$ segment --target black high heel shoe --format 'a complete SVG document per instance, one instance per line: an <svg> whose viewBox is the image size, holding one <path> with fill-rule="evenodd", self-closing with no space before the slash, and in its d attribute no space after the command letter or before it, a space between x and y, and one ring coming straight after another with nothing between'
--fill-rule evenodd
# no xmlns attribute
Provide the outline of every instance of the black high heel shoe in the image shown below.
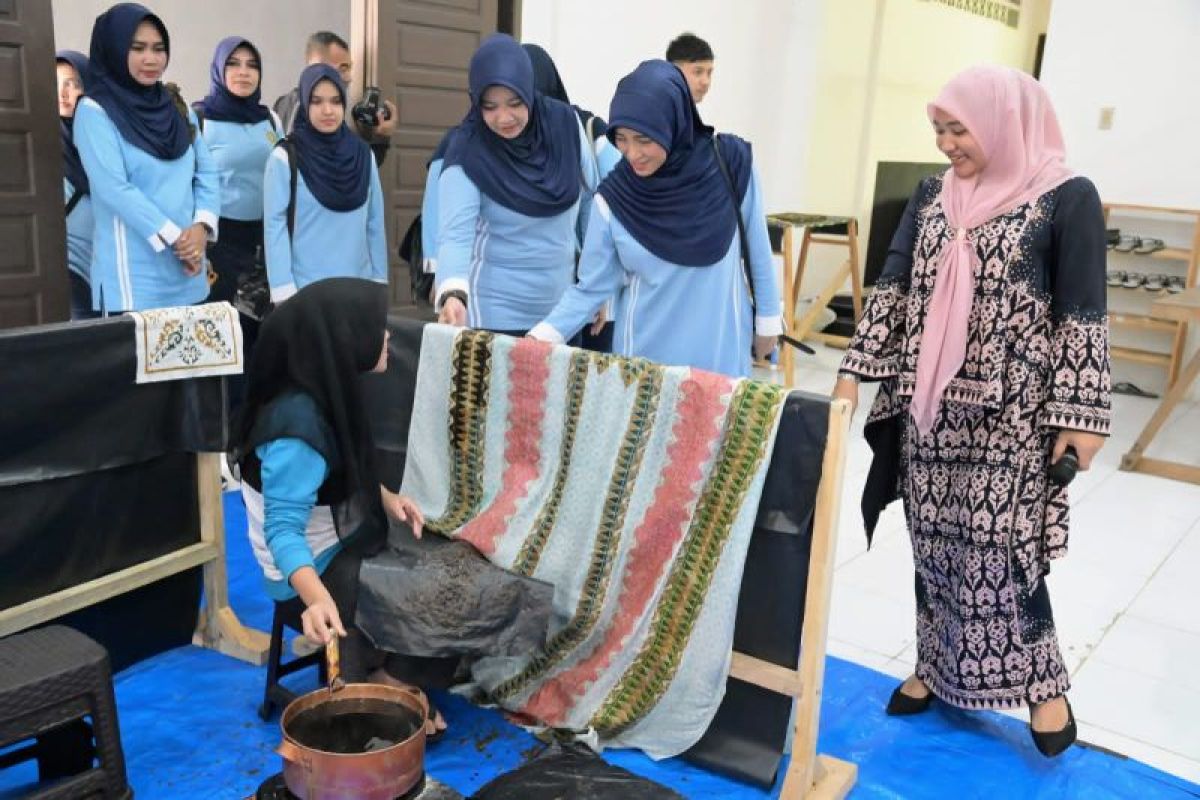
<svg viewBox="0 0 1200 800"><path fill-rule="evenodd" d="M923 697L919 698L903 693L902 689L904 684L903 683L893 691L886 709L886 714L890 716L908 716L923 713L930 707L933 696L931 691Z"/></svg>
<svg viewBox="0 0 1200 800"><path fill-rule="evenodd" d="M1066 700L1068 712L1068 722L1062 729L1057 731L1041 732L1035 731L1030 723L1030 732L1036 747L1042 755L1048 758L1056 757L1074 744L1077 738L1077 726L1069 700Z"/></svg>

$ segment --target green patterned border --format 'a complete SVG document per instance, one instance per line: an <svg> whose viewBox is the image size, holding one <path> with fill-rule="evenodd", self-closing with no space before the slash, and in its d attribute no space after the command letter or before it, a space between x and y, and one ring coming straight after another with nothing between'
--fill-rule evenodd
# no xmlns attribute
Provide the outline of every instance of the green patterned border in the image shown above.
<svg viewBox="0 0 1200 800"><path fill-rule="evenodd" d="M767 446L788 391L782 387L746 380L738 386L730 408L731 425L726 431L714 470L707 481L680 552L674 562L664 590L656 608L649 635L635 659L590 722L603 738L611 738L646 715L660 700L674 678L736 518L763 460L769 457Z"/></svg>
<svg viewBox="0 0 1200 800"><path fill-rule="evenodd" d="M596 623L606 595L618 539L623 526L632 488L642 462L658 407L663 380L664 370L644 362L637 362L631 369L640 371L635 401L608 488L603 511L581 597L571 620L524 669L495 688L490 694L495 701L513 696L542 677L562 660L589 635Z"/></svg>
<svg viewBox="0 0 1200 800"><path fill-rule="evenodd" d="M493 335L485 331L463 330L456 336L452 353L452 384L449 407L448 443L451 451L451 483L448 506L442 516L425 521L425 528L449 537L478 513L483 497L483 468L485 424L489 400Z"/></svg>
<svg viewBox="0 0 1200 800"><path fill-rule="evenodd" d="M591 361L589 354L585 351L575 350L571 356L566 392L566 405L563 424L563 436L559 453L558 467L548 501L539 512L531 533L523 544L513 567L516 572L528 576L535 571L551 532L556 524L566 486Z"/></svg>

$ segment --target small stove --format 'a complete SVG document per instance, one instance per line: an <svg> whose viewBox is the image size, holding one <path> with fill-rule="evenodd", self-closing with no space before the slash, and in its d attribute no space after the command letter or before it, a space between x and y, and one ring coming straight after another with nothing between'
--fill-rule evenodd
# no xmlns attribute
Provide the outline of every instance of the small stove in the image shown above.
<svg viewBox="0 0 1200 800"><path fill-rule="evenodd" d="M450 787L425 775L417 785L396 800L464 800L463 796ZM273 776L262 783L251 800L297 800L296 796L287 789L282 773Z"/></svg>

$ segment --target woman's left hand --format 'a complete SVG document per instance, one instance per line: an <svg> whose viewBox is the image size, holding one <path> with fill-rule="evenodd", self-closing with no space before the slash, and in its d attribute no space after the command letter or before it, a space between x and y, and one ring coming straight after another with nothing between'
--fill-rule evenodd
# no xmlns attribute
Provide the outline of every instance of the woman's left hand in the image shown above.
<svg viewBox="0 0 1200 800"><path fill-rule="evenodd" d="M754 339L753 354L755 358L760 361L768 358L774 350L778 343L778 336L766 336L756 335Z"/></svg>
<svg viewBox="0 0 1200 800"><path fill-rule="evenodd" d="M413 499L404 495L392 492L381 484L380 489L383 506L388 515L399 521L408 523L417 538L421 538L424 520L421 510Z"/></svg>
<svg viewBox="0 0 1200 800"><path fill-rule="evenodd" d="M1056 463L1064 454L1068 446L1072 446L1076 451L1079 462L1079 472L1088 470L1094 457L1103 446L1107 438L1096 434L1075 430L1061 429L1058 434L1054 446L1050 463Z"/></svg>
<svg viewBox="0 0 1200 800"><path fill-rule="evenodd" d="M207 236L207 231L201 223L195 223L182 232L173 245L176 256L185 264L185 268L192 276L200 270L195 265L202 265ZM189 266L194 268L189 270Z"/></svg>

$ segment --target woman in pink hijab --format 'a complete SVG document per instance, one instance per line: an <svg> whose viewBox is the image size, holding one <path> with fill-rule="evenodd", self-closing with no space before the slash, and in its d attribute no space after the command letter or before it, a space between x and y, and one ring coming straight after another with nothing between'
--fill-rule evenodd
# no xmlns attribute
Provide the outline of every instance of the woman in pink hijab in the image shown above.
<svg viewBox="0 0 1200 800"><path fill-rule="evenodd" d="M897 497L903 498L916 566L917 658L915 673L893 693L887 713L900 716L925 711L933 698L967 710L1031 706L1031 735L1044 756L1058 755L1075 740L1075 721L1066 697L1070 679L1058 645L1046 584L1050 561L1067 553L1067 489L1049 479L1048 469L1071 447L1085 470L1110 430L1110 387L1105 285L1105 229L1100 201L1093 183L1067 169L1061 131L1046 93L1032 77L1010 68L984 66L968 69L949 82L928 108L938 147L952 164L943 175L922 181L909 202L882 272L844 359L834 395L857 403L859 381L881 382L865 427L875 455L862 500L869 538L883 506Z"/></svg>

